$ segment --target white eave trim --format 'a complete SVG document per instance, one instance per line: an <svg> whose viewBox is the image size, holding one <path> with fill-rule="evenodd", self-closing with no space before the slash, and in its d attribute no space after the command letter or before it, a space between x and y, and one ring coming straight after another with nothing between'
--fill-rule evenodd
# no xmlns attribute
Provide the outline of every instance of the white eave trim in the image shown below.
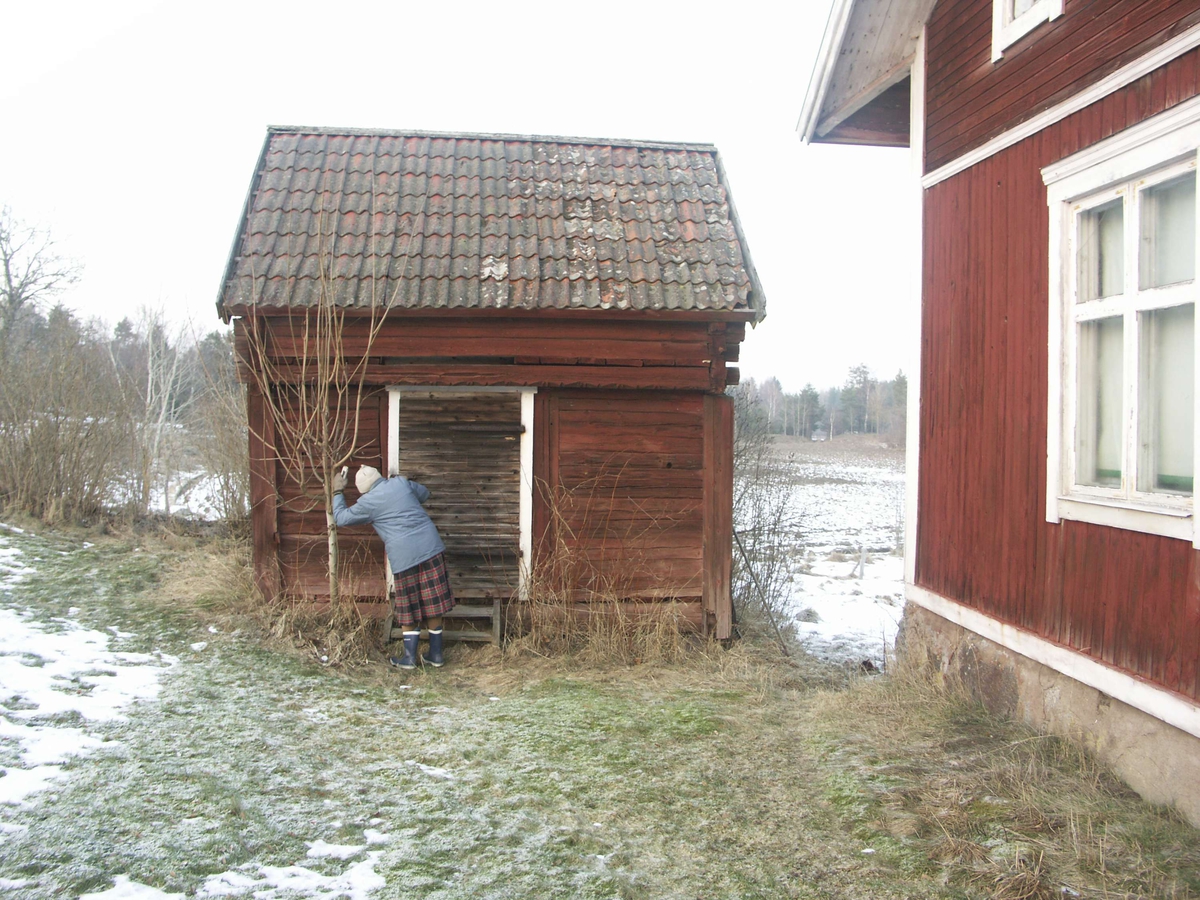
<svg viewBox="0 0 1200 900"><path fill-rule="evenodd" d="M818 127L821 108L830 85L849 23L854 0L834 0L827 23L797 126L797 132L804 143L810 143Z"/></svg>
<svg viewBox="0 0 1200 900"><path fill-rule="evenodd" d="M922 184L926 190L960 173L1102 99L1141 78L1200 45L1200 24L1163 43L1150 53L1119 69L1095 84L1055 106L1050 108L945 165L925 175Z"/></svg>
<svg viewBox="0 0 1200 900"><path fill-rule="evenodd" d="M1000 621L927 589L909 584L906 588L906 598L931 612L1007 649L1048 667L1146 713L1195 737L1200 737L1200 707L1182 697L1009 624Z"/></svg>

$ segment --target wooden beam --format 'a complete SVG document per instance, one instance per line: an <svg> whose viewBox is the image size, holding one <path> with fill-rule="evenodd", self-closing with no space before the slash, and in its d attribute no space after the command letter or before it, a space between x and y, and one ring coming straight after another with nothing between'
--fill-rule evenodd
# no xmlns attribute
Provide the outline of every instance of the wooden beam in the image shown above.
<svg viewBox="0 0 1200 900"><path fill-rule="evenodd" d="M463 364L449 361L444 364L386 364L369 367L366 379L370 385L454 386L459 385L492 386L626 389L643 390L717 390L718 377L723 390L725 373L723 360L719 365L719 374L711 366L590 366ZM278 366L278 376L284 381L293 381L303 374L299 366ZM308 377L315 375L310 369Z"/></svg>
<svg viewBox="0 0 1200 900"><path fill-rule="evenodd" d="M731 588L733 524L732 518L733 496L733 419L732 398L708 394L705 398L705 430L703 598L707 633L721 641L732 637L733 613Z"/></svg>

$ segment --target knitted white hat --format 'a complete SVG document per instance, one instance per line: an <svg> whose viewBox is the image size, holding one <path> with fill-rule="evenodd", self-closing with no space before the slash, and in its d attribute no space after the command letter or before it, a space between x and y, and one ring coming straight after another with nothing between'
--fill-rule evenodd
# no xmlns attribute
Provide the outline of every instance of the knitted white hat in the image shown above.
<svg viewBox="0 0 1200 900"><path fill-rule="evenodd" d="M376 483L382 479L381 473L375 468L371 466L360 466L356 474L355 481L356 487L360 494L365 495Z"/></svg>

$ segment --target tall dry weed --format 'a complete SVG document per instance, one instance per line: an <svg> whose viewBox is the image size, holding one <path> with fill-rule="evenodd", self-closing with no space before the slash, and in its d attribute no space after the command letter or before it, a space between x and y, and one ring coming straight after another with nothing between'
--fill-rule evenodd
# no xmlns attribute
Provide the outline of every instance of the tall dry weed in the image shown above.
<svg viewBox="0 0 1200 900"><path fill-rule="evenodd" d="M697 645L684 603L671 597L645 597L645 586L651 583L651 549L639 549L646 534L668 531L672 523L650 513L622 524L613 520L611 500L619 494L620 472L586 482L573 490L538 485L549 511L549 524L522 595L508 605L512 629L519 635L509 642L509 653L530 653L542 656L570 656L586 664L672 663L680 661ZM601 550L590 555L582 550L586 537Z"/></svg>

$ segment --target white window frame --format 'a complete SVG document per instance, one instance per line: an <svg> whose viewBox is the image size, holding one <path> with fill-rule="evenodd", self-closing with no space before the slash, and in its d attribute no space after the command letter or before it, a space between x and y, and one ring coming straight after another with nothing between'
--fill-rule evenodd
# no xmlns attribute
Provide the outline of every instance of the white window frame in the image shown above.
<svg viewBox="0 0 1200 900"><path fill-rule="evenodd" d="M1045 22L1054 20L1063 14L1063 0L1037 0L1030 8L1020 15L1013 16L1012 9L1013 0L993 0L993 23L992 62L999 61L1003 56L1004 50Z"/></svg>
<svg viewBox="0 0 1200 900"><path fill-rule="evenodd" d="M1191 541L1200 549L1200 535L1195 528L1194 497L1165 494L1143 494L1128 486L1124 490L1082 487L1074 484L1076 373L1076 327L1081 318L1075 302L1077 217L1081 209L1095 206L1134 183L1155 183L1197 166L1200 143L1200 98L1193 99L1042 170L1049 210L1049 306L1046 518L1050 522L1076 520ZM1123 405L1127 439L1124 454L1132 453L1136 419L1136 396L1127 396ZM1193 472L1200 471L1200 413L1194 415ZM1131 353L1137 334L1126 334L1125 366L1137 366L1136 354ZM1200 278L1187 285L1196 304ZM1195 366L1196 387L1200 387L1200 364ZM1137 272L1126 272L1127 283L1137 279ZM1126 389L1137 380L1126 372ZM1179 286L1156 290L1178 294ZM1200 363L1200 346L1194 358Z"/></svg>

